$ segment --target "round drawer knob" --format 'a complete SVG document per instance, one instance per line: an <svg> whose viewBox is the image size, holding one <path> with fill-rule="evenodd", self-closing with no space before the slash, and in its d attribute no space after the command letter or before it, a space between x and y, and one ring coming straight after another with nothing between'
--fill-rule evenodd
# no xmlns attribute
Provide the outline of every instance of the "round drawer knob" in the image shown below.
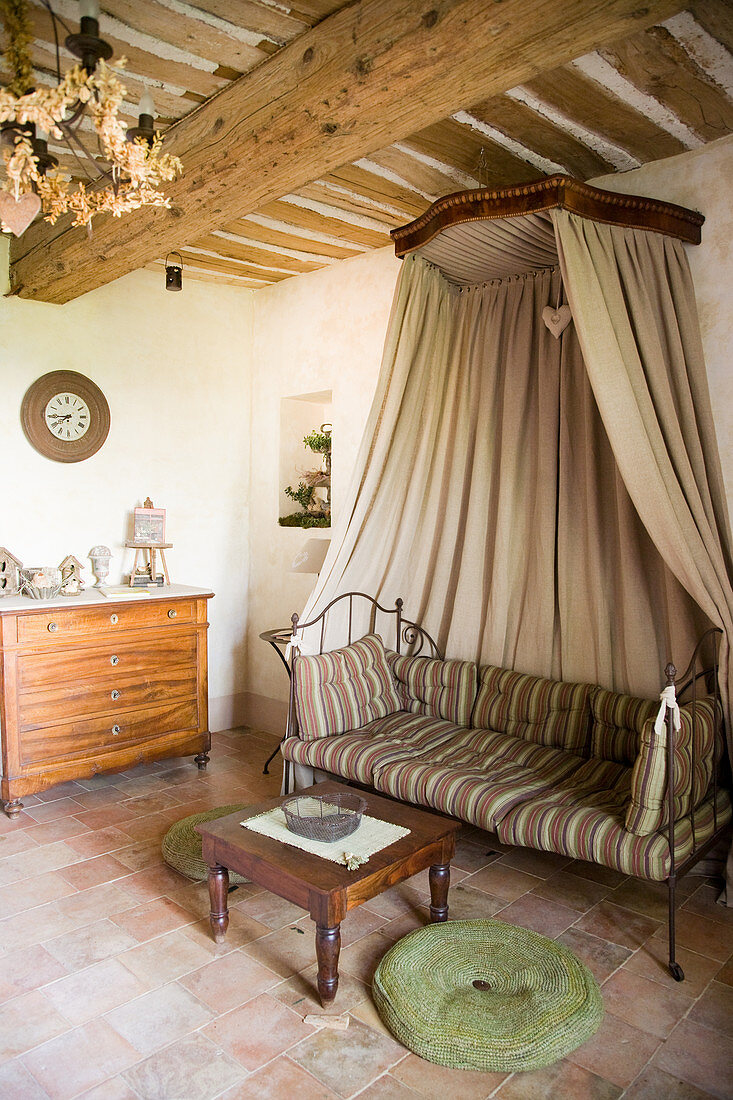
<svg viewBox="0 0 733 1100"><path fill-rule="evenodd" d="M53 633L58 631L58 624L55 622L50 622L47 628L49 632Z"/></svg>
<svg viewBox="0 0 733 1100"><path fill-rule="evenodd" d="M114 700L120 699L119 698L121 694L120 691L115 689L111 693L111 698Z"/></svg>
<svg viewBox="0 0 733 1100"><path fill-rule="evenodd" d="M119 725L115 724L112 728L112 734L116 736L117 735L121 732L121 728Z"/></svg>
<svg viewBox="0 0 733 1100"><path fill-rule="evenodd" d="M170 609L167 613L168 618L172 619L176 617L178 612L174 609Z"/></svg>
<svg viewBox="0 0 733 1100"><path fill-rule="evenodd" d="M112 657L111 655L110 661L111 665L116 666L119 662L119 658L117 655L113 655Z"/></svg>
<svg viewBox="0 0 733 1100"><path fill-rule="evenodd" d="M119 621L119 616L115 613L113 613L110 617L110 622L114 625L118 623Z"/></svg>

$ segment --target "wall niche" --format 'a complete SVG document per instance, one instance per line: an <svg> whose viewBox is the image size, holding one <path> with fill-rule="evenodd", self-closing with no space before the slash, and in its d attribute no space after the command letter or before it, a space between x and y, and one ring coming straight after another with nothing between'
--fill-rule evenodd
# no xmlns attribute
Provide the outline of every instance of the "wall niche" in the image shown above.
<svg viewBox="0 0 733 1100"><path fill-rule="evenodd" d="M309 529L330 526L331 499L330 486L330 440L332 405L332 390L286 397L281 399L278 515L280 525ZM304 443L307 438L311 446Z"/></svg>

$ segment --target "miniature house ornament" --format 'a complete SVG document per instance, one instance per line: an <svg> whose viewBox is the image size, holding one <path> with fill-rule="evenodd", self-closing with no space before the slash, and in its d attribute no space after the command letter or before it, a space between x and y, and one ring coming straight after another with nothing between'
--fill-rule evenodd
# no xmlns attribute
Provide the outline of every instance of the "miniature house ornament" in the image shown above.
<svg viewBox="0 0 733 1100"><path fill-rule="evenodd" d="M70 596L79 594L84 589L84 584L81 576L83 567L76 557L72 555L68 555L62 562L59 567L61 574L62 581L61 588L61 594L65 596Z"/></svg>
<svg viewBox="0 0 733 1100"><path fill-rule="evenodd" d="M88 556L91 560L92 564L92 570L96 578L95 587L99 587L103 585L109 573L109 563L112 556L111 550L106 545L95 545L89 552Z"/></svg>
<svg viewBox="0 0 733 1100"><path fill-rule="evenodd" d="M20 587L20 574L19 572L22 567L22 562L13 555L10 551L3 547L0 547L0 597L5 596L18 595Z"/></svg>

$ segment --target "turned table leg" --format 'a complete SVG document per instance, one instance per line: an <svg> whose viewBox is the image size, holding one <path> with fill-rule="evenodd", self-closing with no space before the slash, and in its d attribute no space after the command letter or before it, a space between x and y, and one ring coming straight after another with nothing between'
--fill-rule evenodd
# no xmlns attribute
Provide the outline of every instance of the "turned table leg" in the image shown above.
<svg viewBox="0 0 733 1100"><path fill-rule="evenodd" d="M227 868L219 865L209 866L208 882L210 901L210 923L214 940L218 943L223 942L228 928L229 918L227 899L229 884L229 874Z"/></svg>
<svg viewBox="0 0 733 1100"><path fill-rule="evenodd" d="M334 1001L338 986L338 963L341 942L339 925L329 928L316 925L316 949L318 966L317 986L322 1004L325 1008Z"/></svg>
<svg viewBox="0 0 733 1100"><path fill-rule="evenodd" d="M440 865L432 865L429 869L429 881L431 897L430 914L431 922L445 922L448 918L448 892L450 880L450 863Z"/></svg>

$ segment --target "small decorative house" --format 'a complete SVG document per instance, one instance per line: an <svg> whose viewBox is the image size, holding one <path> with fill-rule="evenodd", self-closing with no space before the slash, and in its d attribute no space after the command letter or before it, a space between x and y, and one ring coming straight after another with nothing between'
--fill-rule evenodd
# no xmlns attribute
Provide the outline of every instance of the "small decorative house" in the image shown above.
<svg viewBox="0 0 733 1100"><path fill-rule="evenodd" d="M82 591L84 587L81 574L83 567L81 562L72 555L68 555L61 563L59 567L62 577L62 587L61 591L63 595L75 595Z"/></svg>
<svg viewBox="0 0 733 1100"><path fill-rule="evenodd" d="M17 595L19 591L19 571L22 566L22 562L18 559L4 547L0 547L0 597L6 595Z"/></svg>

